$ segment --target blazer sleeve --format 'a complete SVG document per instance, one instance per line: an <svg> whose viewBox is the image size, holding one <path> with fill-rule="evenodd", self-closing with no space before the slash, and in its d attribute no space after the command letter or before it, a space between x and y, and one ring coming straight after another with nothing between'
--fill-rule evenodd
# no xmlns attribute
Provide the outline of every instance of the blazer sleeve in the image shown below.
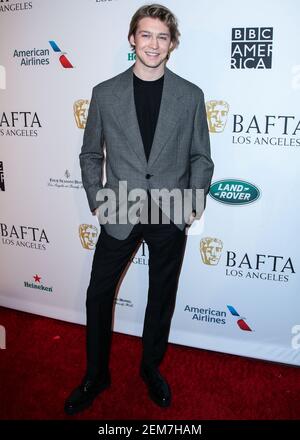
<svg viewBox="0 0 300 440"><path fill-rule="evenodd" d="M214 168L214 164L211 157L210 143L206 112L205 106L204 95L201 89L199 89L200 94L195 114L193 132L190 153L190 177L189 188L193 189L193 200L192 204L194 213L196 218L200 218L205 207L206 196L209 191ZM196 194L196 189L200 189L203 191L199 198ZM196 204L196 197L198 197L198 204ZM200 204L200 212L198 207Z"/></svg>
<svg viewBox="0 0 300 440"><path fill-rule="evenodd" d="M96 195L98 191L103 188L102 180L104 153L103 148L104 144L103 127L99 108L96 97L95 88L93 88L91 100L89 108L87 120L83 138L83 143L79 157L80 163L83 186L86 192L90 209L92 211L98 207L100 203L96 201Z"/></svg>

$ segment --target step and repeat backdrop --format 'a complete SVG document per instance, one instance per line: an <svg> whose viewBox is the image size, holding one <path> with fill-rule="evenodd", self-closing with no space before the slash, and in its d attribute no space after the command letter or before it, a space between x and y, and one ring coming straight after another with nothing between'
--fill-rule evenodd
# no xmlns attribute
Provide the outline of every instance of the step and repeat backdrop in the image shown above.
<svg viewBox="0 0 300 440"><path fill-rule="evenodd" d="M297 0L238 1L170 0L164 2L178 17L181 34L180 47L172 53L167 67L202 88L205 96L215 170L204 218L190 228L169 341L174 343L300 366L300 254L299 237L300 203L298 193L300 160L300 51L300 6ZM145 2L134 0L34 0L30 1L0 0L0 249L1 257L0 302L2 306L78 323L85 324L85 298L94 250L100 231L96 218L91 215L81 180L79 156L93 86L127 69L135 61L126 37L132 14ZM114 331L141 336L148 286L148 248L142 243L118 292L115 307Z"/></svg>

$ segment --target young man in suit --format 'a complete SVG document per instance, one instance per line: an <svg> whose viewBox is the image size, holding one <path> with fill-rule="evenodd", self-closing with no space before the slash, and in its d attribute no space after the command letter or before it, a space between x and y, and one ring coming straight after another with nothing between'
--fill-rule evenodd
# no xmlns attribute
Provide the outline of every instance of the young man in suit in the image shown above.
<svg viewBox="0 0 300 440"><path fill-rule="evenodd" d="M197 204L193 192L191 209L179 219L171 213L169 217L170 222L165 223L163 209L159 203L159 222L152 221L151 213L155 209L150 194L153 189L178 190L182 196L184 189L201 190L205 197L209 189L213 171L203 92L200 88L175 74L166 67L171 51L178 47L180 34L175 16L169 9L161 5L153 4L140 7L131 19L128 40L136 55L136 63L124 72L94 87L80 157L83 184L86 191L90 208L102 225L94 256L86 303L87 313L87 369L81 385L74 390L64 404L66 413L72 415L91 405L95 397L110 385L109 357L110 351L113 301L117 285L123 272L143 237L149 247L149 287L142 339L143 351L139 374L148 388L150 398L159 406L166 407L171 404L171 390L166 380L160 373L158 368L167 349L168 337L175 302L178 279L186 240L185 228L196 218L200 218L202 211ZM107 221L102 209L105 204L103 194L107 190L117 191L120 182L126 183L126 192L140 188L146 195L145 202L136 221ZM102 177L104 142L106 147L106 173L107 181L104 188ZM116 215L121 211L120 195L116 195ZM132 205L128 200L129 212Z"/></svg>

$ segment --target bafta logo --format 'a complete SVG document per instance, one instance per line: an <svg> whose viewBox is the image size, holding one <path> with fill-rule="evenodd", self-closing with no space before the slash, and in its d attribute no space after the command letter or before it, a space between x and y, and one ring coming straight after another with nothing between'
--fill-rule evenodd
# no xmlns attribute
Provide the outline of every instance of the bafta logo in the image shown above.
<svg viewBox="0 0 300 440"><path fill-rule="evenodd" d="M97 240L98 232L97 228L94 225L82 224L79 227L79 234L81 243L84 249L93 250L95 249L96 244Z"/></svg>
<svg viewBox="0 0 300 440"><path fill-rule="evenodd" d="M73 107L74 115L76 123L78 127L78 128L83 129L85 128L88 112L89 104L89 100L80 99L76 101L75 100Z"/></svg>
<svg viewBox="0 0 300 440"><path fill-rule="evenodd" d="M206 103L206 109L208 121L209 131L212 133L219 133L224 131L226 125L229 108L229 104L222 100L211 100Z"/></svg>
<svg viewBox="0 0 300 440"><path fill-rule="evenodd" d="M221 240L216 238L206 237L201 240L200 245L200 251L203 263L209 265L217 265L219 262L221 255L223 247L223 244Z"/></svg>

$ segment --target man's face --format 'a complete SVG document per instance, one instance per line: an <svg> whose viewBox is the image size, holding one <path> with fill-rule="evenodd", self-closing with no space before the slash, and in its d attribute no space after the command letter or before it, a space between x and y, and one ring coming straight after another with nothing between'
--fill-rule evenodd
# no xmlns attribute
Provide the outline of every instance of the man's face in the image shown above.
<svg viewBox="0 0 300 440"><path fill-rule="evenodd" d="M156 18L145 17L139 21L135 35L131 35L130 40L131 44L136 46L135 47L137 63L141 63L145 66L151 68L156 68L162 64L166 60L169 50L171 50L173 46L171 42L170 32L169 29L160 19Z"/></svg>

